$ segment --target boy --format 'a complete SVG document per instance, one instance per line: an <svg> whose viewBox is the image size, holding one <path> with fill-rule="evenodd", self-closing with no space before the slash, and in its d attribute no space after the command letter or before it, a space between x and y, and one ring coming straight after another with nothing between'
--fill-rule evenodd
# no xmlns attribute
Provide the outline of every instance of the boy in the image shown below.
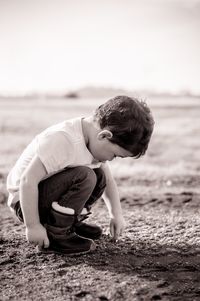
<svg viewBox="0 0 200 301"><path fill-rule="evenodd" d="M96 109L94 115L84 118L77 118L68 120L48 128L34 138L24 151L9 174L7 180L7 186L9 193L8 204L13 210L21 221L25 222L27 240L37 246L43 251L71 254L83 254L95 249L94 239L98 239L102 233L101 228L94 225L89 225L82 222L90 213L91 207L102 194L110 215L110 232L115 241L123 231L125 224L122 213L118 191L107 162L112 160L116 157L131 157L138 158L146 152L152 134L154 122L150 111L144 102L125 96L118 96L111 99Z"/></svg>

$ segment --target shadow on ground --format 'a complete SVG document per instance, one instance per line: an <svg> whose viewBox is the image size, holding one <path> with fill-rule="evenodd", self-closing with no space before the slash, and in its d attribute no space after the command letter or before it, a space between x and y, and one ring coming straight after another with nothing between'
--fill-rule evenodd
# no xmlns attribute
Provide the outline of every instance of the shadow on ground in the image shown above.
<svg viewBox="0 0 200 301"><path fill-rule="evenodd" d="M6 240L1 239L1 261L0 265L4 273L4 280L1 284L14 280L14 284L15 290L21 292L25 300L27 300L23 290L27 290L26 286L35 283L40 287L42 285L43 289L47 290L50 285L52 294L56 293L58 300L65 300L61 298L72 297L68 300L178 300L200 300L200 254L194 252L194 245L183 254L179 251L171 251L166 247L154 249L145 248L145 242L140 250L135 248L136 241L122 242L115 244L111 242L108 236L104 236L98 243L97 249L95 253L81 256L71 257L67 257L63 255L36 253L26 242L24 245L24 250L17 251L21 244L20 239ZM39 300L41 294L37 293L35 300ZM34 297L34 293L29 291L30 296ZM41 282L44 276L44 283ZM15 278L18 274L18 280Z"/></svg>
<svg viewBox="0 0 200 301"><path fill-rule="evenodd" d="M1 300L81 300L88 301L102 300L119 301L151 301L155 300L172 301L200 301L200 256L198 212L197 207L199 200L199 195L194 196L190 202L184 200L189 196L184 194L180 196L170 196L171 203L169 207L169 194L163 200L159 197L137 200L131 202L126 199L123 203L124 214L129 224L124 236L117 243L113 243L108 235L104 235L97 243L97 248L94 253L73 257L69 257L62 255L37 253L35 249L24 240L24 226L15 219L5 205L0 206L1 217L0 262L1 276L0 289L3 293ZM104 234L107 227L107 218L105 209L102 203L99 203L93 217L100 222L104 229ZM134 210L130 207L134 206Z"/></svg>

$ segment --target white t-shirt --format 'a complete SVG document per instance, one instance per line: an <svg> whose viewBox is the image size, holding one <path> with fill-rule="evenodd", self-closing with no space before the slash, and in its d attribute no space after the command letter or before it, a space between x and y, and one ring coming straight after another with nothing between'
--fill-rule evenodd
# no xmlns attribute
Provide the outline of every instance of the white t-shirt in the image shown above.
<svg viewBox="0 0 200 301"><path fill-rule="evenodd" d="M8 175L7 180L7 188L9 193L8 200L8 204L12 209L18 200L19 202L19 188L21 176L34 156L37 155L45 167L48 175L44 178L51 176L53 174L58 172L66 167L80 166L81 165L96 168L101 166L101 162L95 160L94 158L87 148L83 134L81 117L73 119L70 119L50 127L45 130L34 138L32 142L25 149Z"/></svg>

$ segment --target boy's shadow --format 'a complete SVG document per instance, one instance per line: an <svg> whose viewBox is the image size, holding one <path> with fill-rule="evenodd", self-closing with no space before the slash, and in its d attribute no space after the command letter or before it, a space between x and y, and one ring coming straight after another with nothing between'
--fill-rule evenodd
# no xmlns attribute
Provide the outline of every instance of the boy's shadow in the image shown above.
<svg viewBox="0 0 200 301"><path fill-rule="evenodd" d="M145 279L149 282L154 283L153 296L148 296L149 300L160 300L165 296L173 296L173 300L198 300L194 297L200 296L200 252L194 250L199 246L192 246L186 250L179 250L172 246L155 246L152 248L147 247L147 244L135 241L123 241L116 243L111 242L105 234L102 239L98 241L97 249L94 253L83 255L80 257L69 258L63 257L65 261L65 267L83 263L83 262L97 270L107 271L120 276L121 281L123 281L123 276L136 277ZM143 291L142 294L146 294L150 292L146 292ZM177 297L181 295L181 299Z"/></svg>

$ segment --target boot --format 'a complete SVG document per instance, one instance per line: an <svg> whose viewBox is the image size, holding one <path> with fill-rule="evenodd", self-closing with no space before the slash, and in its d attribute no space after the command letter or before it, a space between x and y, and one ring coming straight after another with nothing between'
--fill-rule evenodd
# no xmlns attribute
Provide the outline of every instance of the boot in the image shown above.
<svg viewBox="0 0 200 301"><path fill-rule="evenodd" d="M94 250L96 246L93 240L81 237L74 232L74 224L76 220L76 216L74 215L62 213L57 211L52 208L50 212L46 226L47 233L50 241L50 245L46 252L51 251L58 253L70 255L80 254L84 254Z"/></svg>
<svg viewBox="0 0 200 301"><path fill-rule="evenodd" d="M74 229L76 233L77 234L83 237L90 239L95 240L100 238L102 234L102 230L100 227L93 224L89 224L82 222L84 220L88 218L91 213L92 212L89 212L85 214L81 214L77 219L77 221L74 225Z"/></svg>

